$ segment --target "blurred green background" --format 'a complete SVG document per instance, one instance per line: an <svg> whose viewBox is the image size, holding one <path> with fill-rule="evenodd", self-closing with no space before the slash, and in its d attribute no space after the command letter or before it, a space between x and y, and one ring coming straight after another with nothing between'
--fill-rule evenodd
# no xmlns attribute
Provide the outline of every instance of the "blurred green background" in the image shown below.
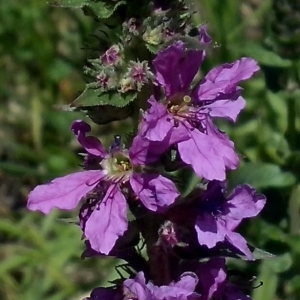
<svg viewBox="0 0 300 300"><path fill-rule="evenodd" d="M80 162L77 154L80 149L69 129L72 120L85 117L79 113L60 112L53 105L69 104L84 88L82 69L86 55L85 47L97 24L80 11L49 7L42 0L1 1L0 8L0 227L0 300L77 300L88 294L91 289L107 279L113 279L111 261L104 259L81 260L80 255L83 249L80 230L72 225L59 221L58 217L72 217L72 214L59 215L55 212L46 217L26 210L27 195L34 186L77 169ZM257 275L265 284L252 292L254 300L300 300L300 247L299 226L300 188L299 184L300 152L299 134L300 128L299 58L300 54L300 4L293 6L297 1L283 1L255 0L194 0L195 6L199 13L195 15L195 22L208 22L210 34L216 42L216 47L210 51L203 68L204 73L220 63L230 62L243 56L251 56L259 61L262 71L244 85L247 107L239 118L236 126L226 123L220 124L234 141L242 161L240 168L229 175L230 186L247 181L268 196L268 202L260 218L245 222L240 228L252 244L277 255L274 259L250 263L233 261L232 264L248 276ZM120 129L115 121L112 125L94 129L100 137Z"/></svg>

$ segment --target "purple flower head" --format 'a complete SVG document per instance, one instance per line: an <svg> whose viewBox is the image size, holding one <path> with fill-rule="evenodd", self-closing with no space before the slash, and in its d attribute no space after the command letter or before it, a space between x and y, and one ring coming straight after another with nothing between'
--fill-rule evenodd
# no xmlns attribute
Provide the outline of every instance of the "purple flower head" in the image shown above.
<svg viewBox="0 0 300 300"><path fill-rule="evenodd" d="M211 70L200 82L192 88L191 84L205 57L205 50L188 50L183 42L179 41L159 52L153 62L156 72L156 78L158 85L164 89L165 95L165 100L159 104L153 96L148 101L151 106L144 116L142 127L142 132L145 138L151 141L164 142L167 138L170 145L178 143L178 150L182 159L186 164L191 165L198 175L209 180L225 180L225 169L235 169L238 164L238 157L234 150L234 143L212 123L212 119L217 118L224 118L235 121L239 113L245 107L245 102L241 95L242 89L238 86L239 82L250 78L258 69L257 63L253 59L243 58L230 64L224 64ZM200 30L200 40L204 45L211 42L204 26Z"/></svg>
<svg viewBox="0 0 300 300"><path fill-rule="evenodd" d="M119 63L121 59L121 50L119 46L117 45L113 45L101 56L101 60L104 65L115 65Z"/></svg>
<svg viewBox="0 0 300 300"><path fill-rule="evenodd" d="M217 181L211 181L208 185L206 190L202 194L198 196L197 207L197 214L195 222L195 227L197 234L199 245L205 245L209 248L215 247L218 242L227 241L240 251L245 254L248 259L253 259L252 254L248 247L246 240L239 234L233 231L244 218L248 218L256 216L261 211L265 204L265 198L262 194L257 194L253 188L246 184L240 185L234 189L231 195L227 197L225 195L225 184Z"/></svg>
<svg viewBox="0 0 300 300"><path fill-rule="evenodd" d="M102 71L96 76L97 82L99 86L100 87L105 90L109 88L110 84L110 77L104 72Z"/></svg>
<svg viewBox="0 0 300 300"><path fill-rule="evenodd" d="M128 226L127 217L127 206L126 199L134 194L135 198L139 199L147 209L154 211L163 210L175 201L179 194L173 182L157 173L144 173L144 167L150 162L155 160L155 155L148 153L149 148L147 142L138 135L134 138L132 145L129 150L123 148L119 136L115 136L115 141L107 153L99 140L95 137L86 135L91 129L89 125L82 121L75 121L72 126L72 130L80 143L85 149L87 153L84 163L85 171L75 173L55 179L48 184L37 186L29 195L28 206L29 210L39 210L47 214L54 208L70 210L75 208L82 198L86 200L80 211L80 219L81 227L84 232L85 238L89 240L93 249L104 254L108 254L118 238L123 235Z"/></svg>

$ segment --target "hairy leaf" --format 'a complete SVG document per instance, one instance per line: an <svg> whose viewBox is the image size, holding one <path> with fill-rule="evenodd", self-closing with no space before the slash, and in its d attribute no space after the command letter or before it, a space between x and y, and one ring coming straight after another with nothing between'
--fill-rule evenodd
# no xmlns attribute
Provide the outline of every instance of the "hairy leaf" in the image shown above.
<svg viewBox="0 0 300 300"><path fill-rule="evenodd" d="M78 8L82 8L85 4L86 5L87 0L57 0L53 1L51 1L48 3L52 6L59 7Z"/></svg>
<svg viewBox="0 0 300 300"><path fill-rule="evenodd" d="M79 108L84 108L92 106L105 105L109 105L117 107L124 107L134 100L136 98L137 94L136 92L129 92L125 94L119 93L117 91L103 92L100 91L96 89L92 89L86 88L80 96L72 102L71 106Z"/></svg>
<svg viewBox="0 0 300 300"><path fill-rule="evenodd" d="M119 1L115 3L113 1L109 2L106 2L102 1L96 2L92 0L54 0L56 1L51 1L48 3L52 6L58 7L79 8L83 8L87 7L91 9L95 16L101 19L105 19L111 16L116 9L121 5L125 4L127 2L123 1Z"/></svg>

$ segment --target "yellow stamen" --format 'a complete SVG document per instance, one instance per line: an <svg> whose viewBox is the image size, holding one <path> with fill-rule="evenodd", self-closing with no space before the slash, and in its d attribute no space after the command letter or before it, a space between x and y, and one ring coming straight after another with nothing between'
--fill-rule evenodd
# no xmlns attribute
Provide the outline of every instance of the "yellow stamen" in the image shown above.
<svg viewBox="0 0 300 300"><path fill-rule="evenodd" d="M187 95L186 94L183 98L183 101L187 104L191 102L191 97Z"/></svg>

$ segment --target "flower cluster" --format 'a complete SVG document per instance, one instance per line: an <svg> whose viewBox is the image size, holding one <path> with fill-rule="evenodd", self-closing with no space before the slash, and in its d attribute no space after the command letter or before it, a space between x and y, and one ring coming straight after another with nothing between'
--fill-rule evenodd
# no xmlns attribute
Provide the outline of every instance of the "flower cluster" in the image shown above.
<svg viewBox="0 0 300 300"><path fill-rule="evenodd" d="M132 139L124 140L117 134L112 144L107 150L97 138L89 134L91 127L82 120L75 121L70 128L85 151L82 171L55 179L47 184L37 186L29 195L28 208L48 214L52 209L71 210L80 205L79 222L87 247L82 257L110 255L125 260L128 265L124 270L128 275L128 279L121 277L111 287L95 289L87 299L119 300L124 299L153 300L196 299L203 300L218 299L243 300L250 299L247 294L252 287L252 281L245 278L243 283L234 282L226 270L226 257L241 257L248 260L254 259L251 247L236 230L242 219L255 217L264 207L265 197L246 184L239 185L228 195L226 183L226 170L235 170L240 162L233 143L214 123L214 119L221 118L234 122L245 105L240 82L250 78L259 68L252 58L245 58L216 67L200 79L198 72L206 55L205 49L192 49L182 41L177 41L161 51L153 61L154 93L148 100L149 108L143 112ZM164 158L172 154L176 157L172 162L174 171L184 168L192 169L202 181L187 195L181 195L176 184L176 172L168 173ZM110 49L101 58L103 64L117 64L119 60L118 49ZM199 29L199 43L204 46L212 43L204 26ZM143 81L137 68L147 70L146 64L134 65L131 72Z"/></svg>

